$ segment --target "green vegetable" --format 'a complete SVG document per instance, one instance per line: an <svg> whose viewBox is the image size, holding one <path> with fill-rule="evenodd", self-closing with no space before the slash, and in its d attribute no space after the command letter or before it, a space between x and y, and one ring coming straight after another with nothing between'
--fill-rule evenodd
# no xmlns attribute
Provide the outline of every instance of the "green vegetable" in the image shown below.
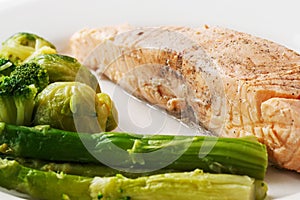
<svg viewBox="0 0 300 200"><path fill-rule="evenodd" d="M0 78L0 121L18 125L30 125L32 120L32 115L34 107L35 102L35 98L38 92L39 92L47 86L49 82L49 78L47 72L43 68L36 64L32 63L26 63L19 66L14 67L13 71L8 75L3 74ZM6 62L6 64L11 62Z"/></svg>
<svg viewBox="0 0 300 200"><path fill-rule="evenodd" d="M2 47L0 51L0 57L3 58L8 59L14 63L19 64L23 63L26 59L30 59L35 56L41 54L45 54L56 53L55 47L53 44L41 37L31 33L22 32L14 34L5 41L2 43Z"/></svg>
<svg viewBox="0 0 300 200"><path fill-rule="evenodd" d="M173 172L180 172L173 169L160 169L160 170L142 173L134 173L126 172L126 169L117 170L100 164L88 163L66 162L49 162L42 160L24 158L16 157L12 158L8 157L4 157L4 158L13 159L15 160L24 166L35 169L43 171L49 171L60 172L68 174L84 176L88 177L92 177L96 176L105 177L114 176L118 174L121 174L127 177L132 178L136 178L142 176L146 176L156 174L168 173Z"/></svg>
<svg viewBox="0 0 300 200"><path fill-rule="evenodd" d="M75 82L73 81L85 83L91 87L98 93L101 91L96 76L91 73L91 71L80 63L74 58L66 55L54 54L43 54L37 56L27 62L33 62L38 64L44 67L47 71L49 75L50 82L62 82L66 81Z"/></svg>
<svg viewBox="0 0 300 200"><path fill-rule="evenodd" d="M117 127L118 123L118 113L114 104L114 103L108 95L104 93L97 93L97 96L99 100L105 107L108 111L108 114L107 119L102 119L105 120L106 120L106 127L105 131L111 131Z"/></svg>
<svg viewBox="0 0 300 200"><path fill-rule="evenodd" d="M105 178L95 177L90 187L92 199L111 200L160 200L164 199L177 200L187 199L198 200L204 200L208 199L213 200L227 199L234 200L241 200L239 199L248 200L262 200L266 197L267 187L263 181L255 181L255 179L245 176L241 176L225 174L212 174L204 173L200 170L196 170L191 172L177 173L171 173L154 175L147 177L140 177L136 179L131 179L121 176L109 177Z"/></svg>
<svg viewBox="0 0 300 200"><path fill-rule="evenodd" d="M198 170L192 172L178 173L172 173L156 175L134 179L130 179L119 175L112 177L102 177L89 178L81 176L68 175L63 173L45 172L25 167L17 163L19 162L0 159L0 186L10 189L13 189L29 195L34 198L47 200L60 199L75 199L86 200L90 199L97 200L119 200L123 199L142 200L153 200L170 199L174 200L191 199L195 200L206 199L228 199L233 200L237 199L252 200L256 199L261 200L265 198L267 190L266 184L262 181L255 181L255 179L245 176L241 176L225 174L208 174Z"/></svg>
<svg viewBox="0 0 300 200"><path fill-rule="evenodd" d="M4 75L5 76L11 75L10 74L15 68L15 66L10 60L6 59L0 58L0 77Z"/></svg>
<svg viewBox="0 0 300 200"><path fill-rule="evenodd" d="M74 200L76 199L85 200L92 199L90 198L89 187L92 179L80 176L67 175L62 173L48 172L44 172L25 167L21 165L17 162L13 160L0 159L0 186L11 189L30 195L32 198L41 199L57 200L67 198Z"/></svg>
<svg viewBox="0 0 300 200"><path fill-rule="evenodd" d="M48 124L56 128L72 131L93 132L112 130L117 126L116 110L109 97L104 97L110 101L103 100L104 94L96 94L101 92L99 84L96 76L92 74L90 70L79 63L76 59L69 56L57 54L54 45L48 41L37 35L29 33L22 32L14 35L4 41L0 50L0 121L17 125L27 125ZM75 127L74 119L77 124L81 127ZM83 122L85 126L80 126ZM37 99L35 97L39 94Z"/></svg>
<svg viewBox="0 0 300 200"><path fill-rule="evenodd" d="M3 154L18 157L25 157L45 160L58 161L71 161L85 163L102 163L116 169L129 169L129 173L153 171L158 169L165 168L181 171L192 170L199 168L206 172L219 173L227 173L245 175L258 179L263 180L266 170L268 162L266 147L252 138L219 138L203 136L175 136L161 135L151 136L134 134L111 132L105 132L93 134L79 133L58 130L45 126L29 127L9 125L4 123L0 123L0 144L2 144L0 150Z"/></svg>
<svg viewBox="0 0 300 200"><path fill-rule="evenodd" d="M49 125L55 128L72 131L90 132L89 133L105 131L108 116L110 113L110 109L111 105L106 105L106 101L99 101L101 100L92 88L83 83L77 82L56 82L50 84L37 96L34 117L34 125Z"/></svg>

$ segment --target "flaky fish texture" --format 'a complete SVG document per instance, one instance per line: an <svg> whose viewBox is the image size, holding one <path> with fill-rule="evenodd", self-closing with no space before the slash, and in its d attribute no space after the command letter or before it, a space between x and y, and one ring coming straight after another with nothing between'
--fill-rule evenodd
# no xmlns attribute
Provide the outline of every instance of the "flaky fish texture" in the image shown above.
<svg viewBox="0 0 300 200"><path fill-rule="evenodd" d="M84 29L75 33L70 40L70 47L72 54L91 68L106 76L114 82L118 84L134 95L162 108L184 120L192 120L219 135L225 137L239 137L247 135L254 135L263 143L267 145L270 159L283 168L300 171L300 55L294 51L273 42L244 33L220 27L211 27L205 26L201 28L175 27L134 27L127 25Z"/></svg>

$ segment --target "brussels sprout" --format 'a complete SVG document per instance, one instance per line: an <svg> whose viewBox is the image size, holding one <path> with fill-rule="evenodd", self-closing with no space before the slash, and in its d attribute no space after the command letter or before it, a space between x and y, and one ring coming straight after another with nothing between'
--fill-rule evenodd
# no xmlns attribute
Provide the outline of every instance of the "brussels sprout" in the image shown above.
<svg viewBox="0 0 300 200"><path fill-rule="evenodd" d="M93 89L84 83L76 82L56 82L50 84L37 96L34 117L34 125L49 125L56 128L69 131L88 132L92 133L105 131L108 117L112 111L112 104L110 99L104 98L100 98ZM105 96L104 94L99 96Z"/></svg>
<svg viewBox="0 0 300 200"><path fill-rule="evenodd" d="M100 102L102 102L106 105L107 105L109 110L109 114L107 118L106 127L106 131L111 131L117 127L118 121L118 114L116 109L114 103L108 95L104 93L98 93L97 95Z"/></svg>
<svg viewBox="0 0 300 200"><path fill-rule="evenodd" d="M45 39L35 34L31 33L24 32L20 32L13 35L6 40L2 43L2 47L0 50L0 57L11 60L14 64L20 64L33 57L40 54L47 54L56 53L56 49L54 45Z"/></svg>
<svg viewBox="0 0 300 200"><path fill-rule="evenodd" d="M46 69L49 75L49 80L51 83L54 82L59 82L72 81L70 82L76 81L84 83L88 85L98 92L96 93L100 92L100 87L97 80L96 76L92 74L90 70L86 67L84 66L74 58L66 55L56 54L42 54L44 55L39 55L28 61L29 62L37 63Z"/></svg>

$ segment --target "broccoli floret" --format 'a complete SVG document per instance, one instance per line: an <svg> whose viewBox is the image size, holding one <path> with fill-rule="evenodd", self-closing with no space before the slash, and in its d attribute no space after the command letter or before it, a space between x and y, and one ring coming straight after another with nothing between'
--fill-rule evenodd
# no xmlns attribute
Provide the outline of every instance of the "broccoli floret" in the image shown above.
<svg viewBox="0 0 300 200"><path fill-rule="evenodd" d="M35 63L26 63L24 64L16 67L14 71L10 74L11 76L12 81L10 84L13 86L15 91L18 91L18 88L22 88L24 86L34 84L35 86L38 90L38 92L42 91L49 83L49 76L47 70L43 67ZM15 79L17 80L12 80Z"/></svg>
<svg viewBox="0 0 300 200"><path fill-rule="evenodd" d="M0 77L0 121L12 124L19 125L30 125L32 119L32 115L35 103L35 98L38 92L42 91L49 83L49 77L47 71L43 68L37 64L33 63L27 63L16 67L9 75Z"/></svg>
<svg viewBox="0 0 300 200"><path fill-rule="evenodd" d="M56 49L54 45L40 36L30 33L21 32L16 34L15 34L2 43L2 48L0 51L0 57L7 59L11 61L16 64L19 64L34 56L42 54L47 54L56 53Z"/></svg>

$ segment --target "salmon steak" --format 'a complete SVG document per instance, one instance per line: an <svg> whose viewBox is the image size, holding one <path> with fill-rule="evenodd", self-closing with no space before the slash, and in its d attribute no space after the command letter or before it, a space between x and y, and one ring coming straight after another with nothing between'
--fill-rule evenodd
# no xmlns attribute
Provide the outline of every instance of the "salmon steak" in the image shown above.
<svg viewBox="0 0 300 200"><path fill-rule="evenodd" d="M70 46L71 54L100 75L104 75L117 84L135 96L163 109L183 121L195 123L221 137L240 137L250 135L254 135L267 146L270 160L280 167L300 172L300 55L296 52L274 42L248 34L225 28L204 26L200 28L178 27L135 27L128 25L93 28L86 28L74 33L70 39Z"/></svg>

